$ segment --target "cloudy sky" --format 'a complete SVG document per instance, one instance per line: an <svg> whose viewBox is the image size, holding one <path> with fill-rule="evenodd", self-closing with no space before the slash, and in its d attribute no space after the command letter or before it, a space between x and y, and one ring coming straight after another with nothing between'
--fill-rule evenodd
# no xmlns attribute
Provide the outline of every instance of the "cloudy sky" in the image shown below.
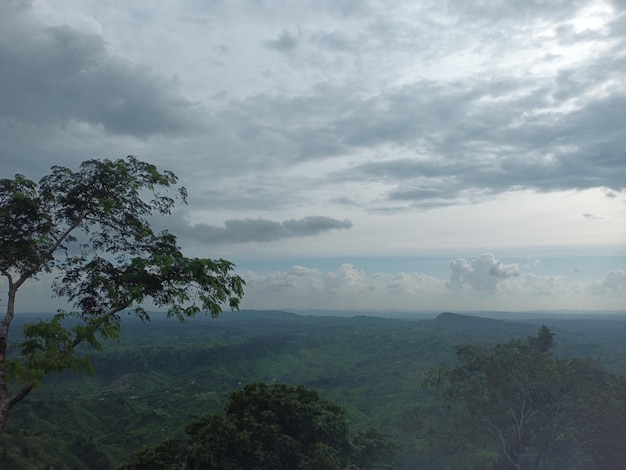
<svg viewBox="0 0 626 470"><path fill-rule="evenodd" d="M54 164L75 168L87 158L117 158L132 154L175 172L190 192L190 204L158 223L176 233L188 256L225 257L236 263L239 273L248 281L245 308L440 310L624 309L626 305L626 3L622 0L467 1L285 0L3 0L0 9L0 178L20 173L38 181ZM19 310L44 310L53 305L43 278L20 301Z"/></svg>

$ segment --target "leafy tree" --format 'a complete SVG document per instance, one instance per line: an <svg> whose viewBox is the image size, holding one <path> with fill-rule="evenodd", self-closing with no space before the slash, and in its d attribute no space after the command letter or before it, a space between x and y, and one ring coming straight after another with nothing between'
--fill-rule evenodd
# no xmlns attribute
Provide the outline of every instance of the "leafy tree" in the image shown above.
<svg viewBox="0 0 626 470"><path fill-rule="evenodd" d="M160 469L175 470L185 470L185 448L179 439L167 439L157 446L150 448L146 448L138 453L136 462L127 468L132 468L132 470L156 470Z"/></svg>
<svg viewBox="0 0 626 470"><path fill-rule="evenodd" d="M225 408L225 416L218 414L205 415L189 423L185 431L189 437L185 442L170 439L153 448L145 449L138 454L136 461L123 467L122 470L165 469L175 468L188 469L222 469L226 470L265 469L392 469L397 446L381 433L373 429L358 433L354 439L350 440L348 423L342 408L332 402L321 399L317 392L304 387L279 384L268 386L262 383L253 383L232 392Z"/></svg>
<svg viewBox="0 0 626 470"><path fill-rule="evenodd" d="M435 388L443 404L431 431L435 444L435 454L448 453L455 456L446 462L448 468L468 468L467 461L476 462L479 468L518 469L551 469L556 468L587 469L626 468L626 451L622 445L626 440L626 378L608 372L592 361L579 359L554 359L550 352L554 345L553 334L544 325L536 337L488 346L469 345L457 348L459 363L456 367L442 366L427 373L426 384Z"/></svg>
<svg viewBox="0 0 626 470"><path fill-rule="evenodd" d="M112 467L108 457L96 446L92 439L76 438L70 447L74 456L75 456L87 465L90 470L106 470Z"/></svg>
<svg viewBox="0 0 626 470"><path fill-rule="evenodd" d="M176 188L177 178L171 171L160 172L155 166L131 157L124 160L88 160L76 171L57 166L37 184L20 175L0 181L0 271L8 285L6 313L0 327L0 434L4 428L10 409L38 385L46 374L71 369L90 371L89 359L77 354L77 345L85 343L97 348L102 340L117 338L120 331L120 312L129 310L145 321L150 318L143 306L146 301L167 310L167 316L183 321L204 310L214 317L221 313L223 303L238 309L245 281L232 273L234 265L226 260L186 258L177 246L175 236L166 231L155 233L147 219L154 213L169 214L176 201L166 193L171 188L184 203L188 194L184 187ZM75 308L74 312L59 311L51 320L28 324L24 328L24 341L18 345L16 357L7 357L9 330L14 317L17 293L24 284L42 273L52 273L57 276L51 290L55 295L66 298ZM15 390L8 388L12 379Z"/></svg>
<svg viewBox="0 0 626 470"><path fill-rule="evenodd" d="M528 342L536 348L539 352L543 353L547 353L555 347L554 335L546 325L542 325L537 333L536 337L532 337L528 338Z"/></svg>
<svg viewBox="0 0 626 470"><path fill-rule="evenodd" d="M352 442L353 449L351 463L357 468L363 470L390 470L396 468L394 463L395 459L395 455L399 448L398 444L391 440L383 433L374 428L370 428L364 431L359 431Z"/></svg>

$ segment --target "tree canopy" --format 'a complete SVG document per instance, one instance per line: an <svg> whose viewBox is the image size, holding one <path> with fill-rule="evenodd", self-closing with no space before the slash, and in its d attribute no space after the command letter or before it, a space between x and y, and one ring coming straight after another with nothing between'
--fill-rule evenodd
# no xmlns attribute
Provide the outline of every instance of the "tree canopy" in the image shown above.
<svg viewBox="0 0 626 470"><path fill-rule="evenodd" d="M316 391L302 386L292 386L280 383L269 386L263 383L251 383L231 393L225 408L225 414L208 414L189 422L186 429L187 440L169 439L154 448L147 448L139 453L135 461L119 470L202 469L238 470L251 469L285 470L298 469L392 469L397 446L383 434L374 429L359 432L352 437L344 410L335 403L322 399Z"/></svg>
<svg viewBox="0 0 626 470"><path fill-rule="evenodd" d="M149 320L146 304L167 312L167 316L182 321L204 311L215 317L221 313L223 304L236 310L243 295L244 280L233 273L234 264L224 259L186 258L180 250L175 236L167 231L155 232L148 219L154 214L169 215L177 199L186 204L187 190L177 186L178 178L170 171L160 171L153 165L130 156L125 159L84 161L77 172L57 165L38 184L20 175L0 181L0 271L7 284L7 306L0 330L0 434L4 428L10 408L22 399L49 373L67 369L90 370L89 360L76 354L76 347L83 342L98 348L102 339L116 338L120 331L120 312L129 311L144 320ZM53 318L26 325L15 355L7 356L10 325L14 318L18 290L29 280L45 273L53 275L52 294L66 299L75 308L70 311L59 311ZM9 390L9 381L14 381L16 390Z"/></svg>
<svg viewBox="0 0 626 470"><path fill-rule="evenodd" d="M565 468L587 469L626 468L626 451L623 444L626 437L626 378L610 373L591 360L581 359L555 359L551 353L555 337L544 325L535 337L487 346L469 345L457 348L458 363L455 367L445 366L429 371L425 383L436 390L441 401L434 410L433 424L428 434L433 443L432 452L440 456L451 456L441 463L447 468L541 469ZM475 467L467 466L471 461Z"/></svg>

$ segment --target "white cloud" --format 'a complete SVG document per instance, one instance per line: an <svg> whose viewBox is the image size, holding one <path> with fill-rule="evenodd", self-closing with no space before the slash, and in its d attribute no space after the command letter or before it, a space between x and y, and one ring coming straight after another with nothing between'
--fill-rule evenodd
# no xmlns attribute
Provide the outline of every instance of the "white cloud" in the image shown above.
<svg viewBox="0 0 626 470"><path fill-rule="evenodd" d="M351 264L345 263L340 266L338 270L329 272L323 278L324 287L326 293L343 295L350 294L357 294L365 292L370 292L376 290L377 286L374 278L363 271L357 269Z"/></svg>
<svg viewBox="0 0 626 470"><path fill-rule="evenodd" d="M622 296L626 306L626 269L621 269L617 270L612 270L606 273L603 279L595 281L588 286L587 287L587 292L593 295L598 295L617 294Z"/></svg>
<svg viewBox="0 0 626 470"><path fill-rule="evenodd" d="M576 291L576 284L569 282L565 276L559 275L537 275L530 273L525 274L504 280L498 284L498 292L506 294L540 296L552 296L559 297L571 294Z"/></svg>
<svg viewBox="0 0 626 470"><path fill-rule="evenodd" d="M563 275L532 273L533 269L542 267L542 263L536 262L528 263L521 269L517 263L504 263L490 252L469 260L458 258L449 263L451 274L449 281L421 272L400 272L394 273L366 270L350 263L341 264L338 268L325 271L296 264L286 271L276 271L263 275L250 272L243 274L247 280L251 303L249 307L274 305L273 307L344 309L387 310L453 309L464 310L479 308L514 310L620 308L626 289L626 270L611 270L602 280L586 285L578 280ZM597 303L588 301L590 293L596 297Z"/></svg>
<svg viewBox="0 0 626 470"><path fill-rule="evenodd" d="M392 276L386 287L389 293L397 295L410 295L427 294L429 295L445 293L446 283L440 279L421 273L412 272L408 273L401 272Z"/></svg>
<svg viewBox="0 0 626 470"><path fill-rule="evenodd" d="M304 276L310 275L314 275L319 273L319 270L305 267L303 266L295 265L291 267L290 273L291 273L295 276L301 277Z"/></svg>
<svg viewBox="0 0 626 470"><path fill-rule="evenodd" d="M541 261L535 258L527 257L528 262L520 267L520 263L505 264L490 253L486 253L475 259L469 260L459 258L450 262L451 274L447 286L458 294L464 294L470 296L474 294L490 295L496 298L505 295L521 298L545 296L554 296L554 298L562 299L568 296L580 294L581 288L579 282L568 279L565 275L553 274L536 274L530 271L542 266ZM526 272L522 273L522 267Z"/></svg>
<svg viewBox="0 0 626 470"><path fill-rule="evenodd" d="M273 293L294 290L298 290L302 292L317 290L317 276L320 274L318 270L295 265L288 271L275 271L265 275L259 275L252 271L245 272L243 276L247 284L247 289L257 293L264 292L269 292Z"/></svg>
<svg viewBox="0 0 626 470"><path fill-rule="evenodd" d="M539 259L529 255L528 256L527 254L525 263L521 266L524 268L528 268L527 269L541 266L542 262L541 259Z"/></svg>
<svg viewBox="0 0 626 470"><path fill-rule="evenodd" d="M495 292L498 288L499 283L509 278L519 276L519 266L516 264L505 265L491 253L486 253L475 259L468 261L462 258L458 258L450 262L451 275L450 280L448 285L455 290L471 289L478 291Z"/></svg>
<svg viewBox="0 0 626 470"><path fill-rule="evenodd" d="M626 269L609 270L599 281L587 282L557 274L541 274L531 271L541 268L542 264L518 268L516 263L504 263L492 254L484 254L474 259L454 259L449 264L452 279L456 276L457 285L426 272L385 272L374 269L365 269L357 264L343 263L334 268L324 269L294 263L289 269L266 272L251 269L240 273L246 281L244 308L336 309L373 311L410 310L473 310L480 309L503 310L578 309L622 309L626 298ZM51 299L49 286L52 276L47 274L41 280L30 282L18 298L18 311L53 311L59 308L68 308L61 299ZM7 284L0 278L0 293ZM500 274L493 275L495 266ZM440 262L445 268L445 259Z"/></svg>

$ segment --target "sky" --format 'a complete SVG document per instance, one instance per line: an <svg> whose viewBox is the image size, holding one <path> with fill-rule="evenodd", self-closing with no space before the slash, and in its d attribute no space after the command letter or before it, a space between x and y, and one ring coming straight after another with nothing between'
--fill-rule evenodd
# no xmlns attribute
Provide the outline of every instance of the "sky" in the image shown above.
<svg viewBox="0 0 626 470"><path fill-rule="evenodd" d="M173 231L186 255L230 259L247 282L244 309L335 309L376 311L626 309L626 3L622 0L437 1L315 0L151 0L3 0L0 9L0 178L10 178L18 173L38 181L54 164L76 169L84 159L135 156L177 174L191 197L168 218L155 220L155 226ZM17 311L49 311L63 302L49 297L49 279L45 276L26 285L18 301Z"/></svg>

